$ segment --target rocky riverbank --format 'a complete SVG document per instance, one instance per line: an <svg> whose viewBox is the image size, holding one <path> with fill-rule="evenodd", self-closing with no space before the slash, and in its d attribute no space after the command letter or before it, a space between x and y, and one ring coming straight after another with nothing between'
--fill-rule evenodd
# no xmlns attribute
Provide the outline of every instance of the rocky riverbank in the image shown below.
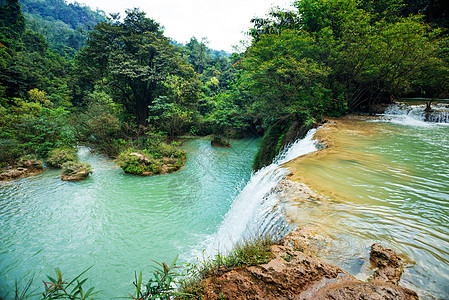
<svg viewBox="0 0 449 300"><path fill-rule="evenodd" d="M27 160L22 160L15 166L10 166L1 170L0 171L0 181L4 181L16 179L37 174L41 173L44 169L42 161L31 159L25 159Z"/></svg>
<svg viewBox="0 0 449 300"><path fill-rule="evenodd" d="M293 231L282 240L280 244L271 246L272 259L268 263L255 266L241 266L230 271L210 276L202 281L201 285L205 287L203 294L204 299L393 299L419 299L417 294L413 291L398 285L403 268L402 261L391 249L387 249L378 244L371 245L370 259L373 270L371 278L366 282L358 280L352 275L340 268L324 261L314 256L317 240L313 239L314 233L308 226Z"/></svg>

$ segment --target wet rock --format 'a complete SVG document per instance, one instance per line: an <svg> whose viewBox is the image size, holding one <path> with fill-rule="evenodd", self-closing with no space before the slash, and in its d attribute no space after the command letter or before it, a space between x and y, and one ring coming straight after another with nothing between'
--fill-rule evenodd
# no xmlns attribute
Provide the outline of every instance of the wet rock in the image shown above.
<svg viewBox="0 0 449 300"><path fill-rule="evenodd" d="M268 263L255 266L242 266L226 272L222 272L206 278L200 283L204 287L203 294L203 299L393 299L418 299L417 294L413 291L391 283L391 278L379 277L374 282L362 282L342 269L308 254L310 251L307 240L308 232L302 229L294 231L282 240L280 244L271 246L272 258ZM394 264L396 257L387 249L376 246L373 260L383 266L391 264L385 262L386 260Z"/></svg>
<svg viewBox="0 0 449 300"><path fill-rule="evenodd" d="M92 169L90 165L90 164L82 162L76 161L70 161L63 164L63 171L61 175L61 180L75 182L84 180L92 173Z"/></svg>
<svg viewBox="0 0 449 300"><path fill-rule="evenodd" d="M374 271L373 279L377 281L382 281L389 282L393 284L398 284L403 271L403 266L401 260L395 252L391 249L386 248L376 243L371 246L370 256L370 260L371 264L374 268L378 268Z"/></svg>
<svg viewBox="0 0 449 300"><path fill-rule="evenodd" d="M8 180L18 178L24 175L24 173L25 173L23 169L22 170L16 169L8 169L8 170L1 173L0 174L0 180Z"/></svg>
<svg viewBox="0 0 449 300"><path fill-rule="evenodd" d="M85 180L89 175L91 173L84 170L83 170L81 171L80 171L70 175L61 175L61 180L64 181L68 181L75 182Z"/></svg>
<svg viewBox="0 0 449 300"><path fill-rule="evenodd" d="M419 299L418 295L412 290L382 282L370 282L370 283L358 281L348 282L330 284L316 292L312 297L302 297L298 299L325 299L334 300L339 299L344 300L348 299L391 300L400 300L398 299L408 300Z"/></svg>
<svg viewBox="0 0 449 300"><path fill-rule="evenodd" d="M43 171L43 162L39 160L31 159L26 160L20 160L17 166L9 166L5 169L0 172L0 181L16 179L32 175L37 174Z"/></svg>
<svg viewBox="0 0 449 300"><path fill-rule="evenodd" d="M33 159L29 159L25 160L21 160L19 163L19 166L26 168L30 168L40 170L38 169L43 169L43 163L41 160Z"/></svg>

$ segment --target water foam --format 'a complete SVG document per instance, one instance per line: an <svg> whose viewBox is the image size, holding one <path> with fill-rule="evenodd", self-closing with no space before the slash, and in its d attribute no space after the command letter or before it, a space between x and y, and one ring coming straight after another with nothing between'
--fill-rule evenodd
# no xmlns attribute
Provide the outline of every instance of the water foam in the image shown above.
<svg viewBox="0 0 449 300"><path fill-rule="evenodd" d="M447 108L446 105L438 105L438 104L431 106L438 111L436 111L429 113L425 112L426 105L408 105L401 103L396 103L389 106L384 113L385 119L392 123L403 125L422 127L427 127L432 126L437 123L440 124L444 124L449 123L449 111L445 109Z"/></svg>
<svg viewBox="0 0 449 300"><path fill-rule="evenodd" d="M232 249L233 245L245 239L269 233L272 234L285 234L289 229L289 225L284 217L277 208L279 200L275 193L272 191L281 180L288 174L288 169L281 167L281 165L295 158L318 150L317 146L317 142L312 138L317 129L313 129L308 132L305 138L297 141L288 146L279 154L271 165L267 166L252 174L250 181L238 195L233 202L230 209L226 215L216 234L207 240L206 255L211 256L218 252L225 253Z"/></svg>

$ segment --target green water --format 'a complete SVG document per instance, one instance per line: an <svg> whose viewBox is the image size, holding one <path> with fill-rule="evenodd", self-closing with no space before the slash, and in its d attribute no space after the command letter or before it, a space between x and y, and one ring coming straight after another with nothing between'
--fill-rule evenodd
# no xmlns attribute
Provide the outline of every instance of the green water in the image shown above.
<svg viewBox="0 0 449 300"><path fill-rule="evenodd" d="M428 299L449 299L449 124L432 124L396 118L389 122L374 122L354 121L346 126L338 127L339 148L321 157L307 159L298 163L305 177L306 183L324 196L318 201L296 203L290 209L294 222L299 225L314 224L330 235L330 242L320 255L324 258L340 266L361 279L365 279L373 273L369 268L369 247L374 243L379 243L407 256L406 268L401 281L402 285L418 291L421 297Z"/></svg>
<svg viewBox="0 0 449 300"><path fill-rule="evenodd" d="M0 183L0 295L9 299L13 298L12 292L15 279L22 285L34 274L35 286L42 290L42 281L47 273L52 275L54 267L59 267L68 278L72 278L88 267L93 266L87 274L89 279L87 286L95 286L97 290L103 290L99 298L104 299L120 296L127 296L133 286L134 270L150 271L149 266L154 265L151 260L171 262L176 255L180 254L179 262L189 259L193 250L200 250L205 239L216 232L234 197L250 178L252 162L258 146L258 139L234 140L230 149L212 148L208 140L196 140L186 141L184 147L188 154L188 159L184 168L177 173L150 177L137 177L125 174L111 161L98 154L91 154L85 149L80 151L80 159L91 164L95 172L86 181L75 183L63 182L59 179L57 170L48 170L38 176ZM144 273L148 279L149 272Z"/></svg>

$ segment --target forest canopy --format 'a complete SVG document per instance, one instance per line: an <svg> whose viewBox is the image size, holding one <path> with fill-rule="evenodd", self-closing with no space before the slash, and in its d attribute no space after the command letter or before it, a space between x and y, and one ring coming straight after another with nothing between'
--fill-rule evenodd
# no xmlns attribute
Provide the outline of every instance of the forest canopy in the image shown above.
<svg viewBox="0 0 449 300"><path fill-rule="evenodd" d="M287 142L286 131L292 126L311 126L327 116L338 116L353 112L369 112L379 104L387 104L400 97L415 96L434 98L449 97L449 50L447 26L448 3L437 0L410 1L390 0L296 0L290 10L273 9L266 17L252 19L253 27L249 33L252 40L244 52L231 54L209 48L207 38L192 37L184 46L166 36L161 25L138 9L129 10L121 17L117 14L106 15L77 3L68 4L63 0L0 0L0 160L3 166L14 163L24 155L31 154L45 159L50 149L85 143L115 158L130 148L155 153L154 143L165 142L170 143L180 135L213 135L227 137L272 134L263 144L274 149L274 154Z"/></svg>
<svg viewBox="0 0 449 300"><path fill-rule="evenodd" d="M398 1L369 1L347 0L301 0L294 3L295 11L272 11L267 19L253 19L254 27L250 33L254 39L247 51L244 65L252 93L259 98L258 102L269 111L277 109L276 114L285 116L293 112L310 111L311 117L358 110L366 111L378 103L389 103L390 99L412 94L433 97L444 97L448 91L448 43L446 29L430 27L423 15L403 15L403 5Z"/></svg>

